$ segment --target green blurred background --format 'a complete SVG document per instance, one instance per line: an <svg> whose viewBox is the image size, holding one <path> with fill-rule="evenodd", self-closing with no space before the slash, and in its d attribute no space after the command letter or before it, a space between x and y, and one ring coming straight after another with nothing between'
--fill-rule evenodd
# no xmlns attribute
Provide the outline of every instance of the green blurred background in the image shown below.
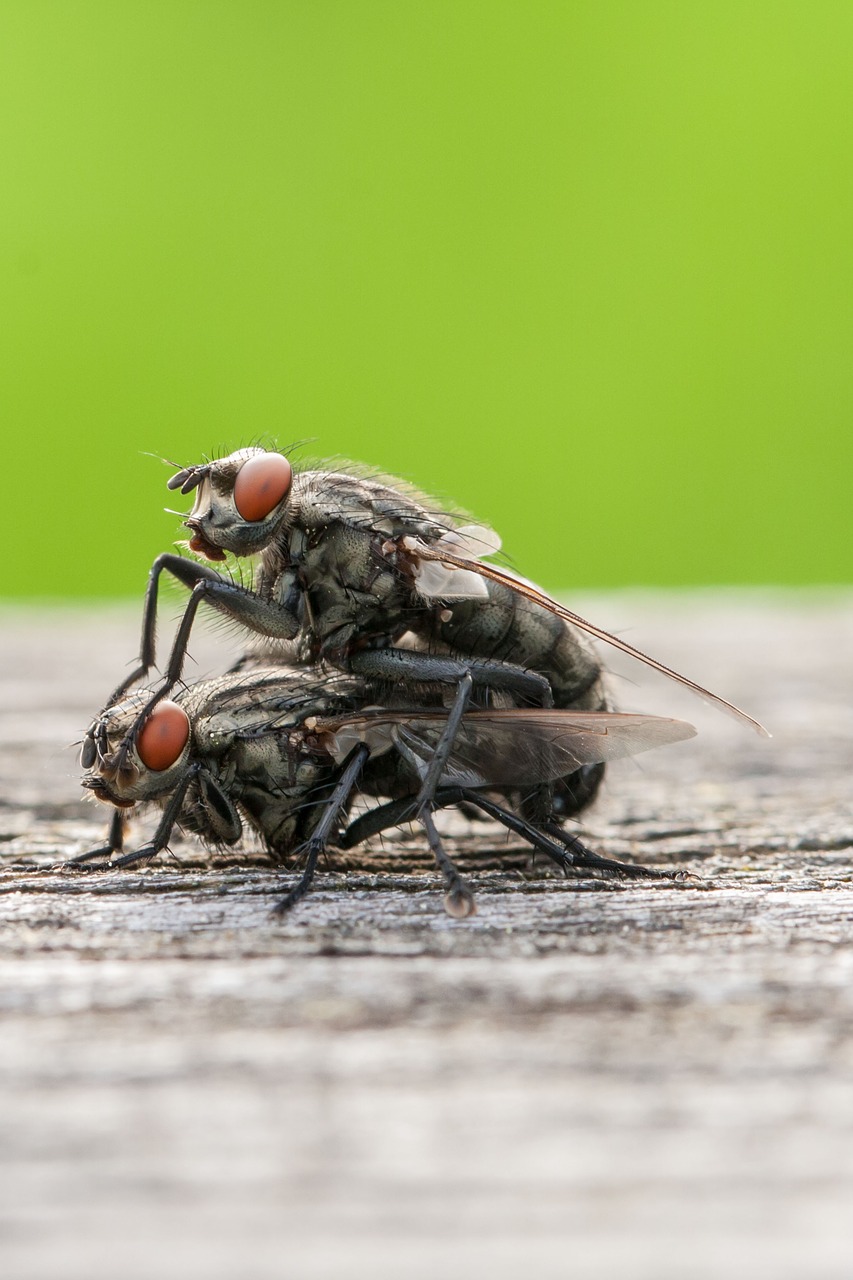
<svg viewBox="0 0 853 1280"><path fill-rule="evenodd" d="M6 0L0 8L0 143L3 342L0 346L6 547L2 594L59 596L139 594L152 557L179 536L158 454L184 463L264 437L371 462L458 502L498 528L517 567L554 590L630 584L850 582L853 383L853 4L773 0L724 3L500 0L239 2Z"/></svg>

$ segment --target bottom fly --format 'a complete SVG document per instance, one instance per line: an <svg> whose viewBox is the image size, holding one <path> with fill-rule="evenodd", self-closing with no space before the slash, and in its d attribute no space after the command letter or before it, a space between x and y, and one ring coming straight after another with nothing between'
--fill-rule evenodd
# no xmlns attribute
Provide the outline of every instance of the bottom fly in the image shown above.
<svg viewBox="0 0 853 1280"><path fill-rule="evenodd" d="M541 851L566 872L584 869L630 876L659 876L663 873L601 857L553 822L534 825L518 813L525 792L585 767L691 737L696 731L686 722L652 716L564 710L516 709L466 711L455 725L445 709L413 703L391 708L367 706L370 688L356 677L277 666L237 672L196 684L156 706L129 755L119 751L128 729L151 691L143 689L104 711L92 729L97 754L82 783L94 796L117 807L107 844L71 860L78 866L106 854L108 867L124 867L153 857L166 848L175 826L193 832L210 845L234 845L242 835L244 818L258 832L275 858L297 855L305 860L301 878L273 910L282 915L308 892L320 855L331 842L348 848L384 829L417 819L421 823L446 885L445 909L458 919L474 913L474 895L445 850L432 818L434 809L463 803L481 809ZM163 813L152 840L134 851L122 852L124 811L146 801L155 803ZM341 832L357 792L382 800Z"/></svg>

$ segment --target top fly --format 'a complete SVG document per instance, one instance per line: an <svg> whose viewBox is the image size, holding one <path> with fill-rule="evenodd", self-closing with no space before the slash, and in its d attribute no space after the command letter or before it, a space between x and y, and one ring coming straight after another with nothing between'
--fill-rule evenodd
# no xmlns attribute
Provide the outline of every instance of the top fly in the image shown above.
<svg viewBox="0 0 853 1280"><path fill-rule="evenodd" d="M260 557L251 591L206 566L169 553L159 556L150 571L139 665L109 699L114 703L134 681L145 676L153 664L158 578L165 569L191 589L191 598L178 629L164 678L128 733L128 744L156 703L167 695L179 679L197 605L204 601L261 636L295 642L303 660L321 660L381 685L451 686L460 716L470 699L482 706L501 690L518 702L594 711L607 709L601 664L584 637L601 639L665 674L764 734L763 727L739 708L555 602L534 585L483 560L501 545L493 531L466 524L401 483L330 470L294 471L283 454L248 447L216 461L181 469L168 486L196 496L185 522L191 532L190 550L210 561L221 562L227 555ZM554 798L559 814L574 813L594 796L603 770L599 767L580 774ZM91 735L84 749L84 763L95 759Z"/></svg>

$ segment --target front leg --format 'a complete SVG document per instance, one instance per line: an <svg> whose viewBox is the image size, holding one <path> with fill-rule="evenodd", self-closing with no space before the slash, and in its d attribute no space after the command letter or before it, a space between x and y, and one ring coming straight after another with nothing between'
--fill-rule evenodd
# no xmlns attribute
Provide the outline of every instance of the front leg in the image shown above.
<svg viewBox="0 0 853 1280"><path fill-rule="evenodd" d="M91 725L84 740L81 755L81 766L87 769L93 766L99 754L103 754L104 740L96 741L97 728L104 711L121 701L131 686L148 675L156 660L156 626L160 576L165 571L170 573L179 581L192 590L197 583L204 581L214 584L223 581L214 570L173 553L164 553L156 558L150 570L144 601L138 665L112 692L99 715Z"/></svg>
<svg viewBox="0 0 853 1280"><path fill-rule="evenodd" d="M125 814L123 809L115 808L109 823L106 843L93 848L58 865L62 870L83 867L86 863L99 858L112 859L113 855L122 851L125 831Z"/></svg>
<svg viewBox="0 0 853 1280"><path fill-rule="evenodd" d="M120 700L131 686L148 675L156 660L156 626L160 576L165 570L191 590L200 582L204 581L213 584L225 581L216 572L208 567L173 553L164 553L155 560L150 571L144 600L139 660L136 668L113 692L106 705L111 706Z"/></svg>
<svg viewBox="0 0 853 1280"><path fill-rule="evenodd" d="M180 815L188 787L200 770L197 764L190 767L169 798L152 839L139 848L115 857L111 856L122 849L122 837L115 834L123 830L116 820L122 818L121 810L117 810L110 827L109 844L102 849L91 850L70 860L63 866L71 868L98 871L119 869L152 859L165 849ZM89 861L104 852L110 860L96 864Z"/></svg>
<svg viewBox="0 0 853 1280"><path fill-rule="evenodd" d="M299 622L293 613L275 602L267 600L225 579L201 566L192 566L202 572L192 587L191 596L178 627L163 678L139 714L120 745L115 760L116 767L121 769L125 765L131 745L155 706L169 694L181 678L192 628L199 606L204 602L253 631L274 638L291 640L298 631ZM92 767L87 762L88 738L82 759L83 767ZM182 565L192 563L178 559Z"/></svg>

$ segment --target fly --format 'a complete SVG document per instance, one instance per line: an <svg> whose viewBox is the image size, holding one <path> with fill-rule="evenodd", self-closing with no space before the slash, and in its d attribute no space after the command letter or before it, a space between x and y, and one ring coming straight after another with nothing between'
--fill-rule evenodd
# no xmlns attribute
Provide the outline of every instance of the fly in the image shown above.
<svg viewBox="0 0 853 1280"><path fill-rule="evenodd" d="M161 572L171 573L191 591L163 677L139 711L120 750L124 756L154 706L171 693L180 678L193 621L200 603L206 602L262 637L293 642L303 661L324 663L367 680L378 691L390 685L416 691L441 685L455 689L454 706L460 716L468 704L484 705L507 696L513 703L600 712L608 709L601 664L585 637L601 639L677 681L764 734L763 727L739 708L562 606L532 584L483 560L501 546L497 534L436 510L437 505L400 482L329 470L295 471L282 454L249 447L216 461L181 469L168 486L196 496L185 522L191 531L190 550L210 561L258 555L251 591L206 565L167 552L152 565L145 601L139 664L109 699L117 702L135 681L145 678L154 664L158 585ZM542 787L530 813L567 815L579 812L596 794L604 770L601 765L581 768L569 779ZM84 764L94 764L96 749L91 729L84 750Z"/></svg>
<svg viewBox="0 0 853 1280"><path fill-rule="evenodd" d="M82 781L88 792L117 808L107 845L73 860L79 865L105 853L115 868L152 858L165 848L175 826L194 832L209 844L235 844L248 820L277 860L296 855L304 859L303 875L274 908L281 915L309 890L320 854L334 840L345 849L382 830L410 820L420 821L445 882L447 912L461 918L474 912L473 894L445 851L432 818L432 809L465 802L481 809L538 848L564 870L581 868L633 876L662 874L600 857L554 823L540 829L521 816L518 796L526 789L558 780L582 768L692 737L696 731L685 722L651 716L532 708L481 709L466 712L452 725L453 710L414 702L391 709L369 705L373 687L357 677L278 665L235 672L182 689L174 700L160 700L127 754L120 749L149 692L141 689L100 715L95 735L96 757ZM153 840L133 851L122 852L125 810L150 801L163 811ZM376 804L339 834L357 792L385 802ZM424 800L424 783L429 781L429 803Z"/></svg>

